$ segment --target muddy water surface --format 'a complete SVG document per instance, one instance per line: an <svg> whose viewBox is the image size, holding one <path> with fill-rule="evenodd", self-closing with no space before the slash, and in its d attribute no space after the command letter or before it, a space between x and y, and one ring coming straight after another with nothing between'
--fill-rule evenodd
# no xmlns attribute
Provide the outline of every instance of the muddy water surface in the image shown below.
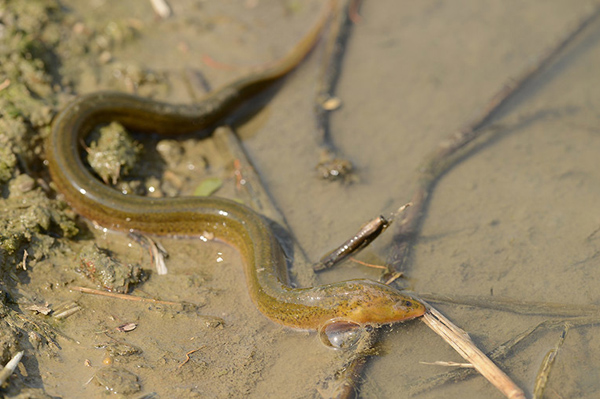
<svg viewBox="0 0 600 399"><path fill-rule="evenodd" d="M354 27L338 91L344 106L332 116L333 138L339 150L357 166L358 182L348 185L319 181L313 170L318 159L311 111L319 64L319 49L280 86L265 108L238 129L246 147L269 192L286 217L295 236L313 261L378 213L392 211L411 198L416 167L434 146L477 112L491 96L553 44L589 12L591 1L503 1L363 2L361 22ZM488 142L445 175L437 185L407 271L407 285L414 291L453 295L498 296L530 301L596 304L600 301L598 280L600 171L597 159L600 143L599 23L595 24L550 68L528 85L496 118L497 132ZM61 322L61 350L54 356L37 359L47 393L64 397L102 397L106 390L96 381L85 383L108 362L138 376L142 393L156 392L159 397L320 397L319 384L341 364L338 353L324 348L313 334L289 330L269 322L250 304L237 251L224 245L188 240L162 240L169 252L167 277L154 274L132 293L203 305L194 311L69 293L64 284L93 285L72 272L74 259L49 260L28 273L31 290L52 303L76 299L84 310ZM306 30L319 12L319 2L258 1L256 7L244 2L172 1L174 17L159 21L145 2L107 0L62 2L85 26L108 27L113 20L138 28L138 37L112 48L104 60L64 59L64 70L72 72L77 94L103 89L132 90L131 80L123 79L124 71L153 70L158 82L140 84L139 93L175 102L190 102L184 72L188 67L200 71L214 88L258 64L280 57ZM412 397L415 382L447 370L418 362L461 359L419 321L388 328L378 353L366 370L361 398ZM595 397L600 389L600 369L596 326L570 330L558 356L546 390L546 397ZM472 335L476 343L488 351L545 318L441 304L442 311ZM561 330L551 330L516 351L501 366L529 395L542 358L558 341ZM477 378L431 390L417 397L502 397L487 381ZM122 236L95 230L91 226L87 238L148 269L148 256ZM319 281L333 281L362 276L378 277L377 272L346 264L319 277ZM197 166L213 144L184 141L185 164ZM387 258L389 239L384 238L363 255L366 260L383 262ZM183 194L191 193L204 175L191 172L183 176ZM107 352L117 341L141 349L141 353L111 354ZM208 169L231 182L230 169L216 158ZM114 328L128 322L137 322L137 330L120 334ZM308 273L299 273L302 285L312 280ZM226 66L204 62L206 55ZM196 350L185 365L186 352Z"/></svg>

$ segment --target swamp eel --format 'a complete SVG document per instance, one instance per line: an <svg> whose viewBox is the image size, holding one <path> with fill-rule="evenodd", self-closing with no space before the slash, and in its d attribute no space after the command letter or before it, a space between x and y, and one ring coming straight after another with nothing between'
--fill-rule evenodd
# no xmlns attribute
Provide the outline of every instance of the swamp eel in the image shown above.
<svg viewBox="0 0 600 399"><path fill-rule="evenodd" d="M105 185L86 168L82 159L81 142L96 125L116 121L135 131L174 135L196 132L215 125L240 104L270 83L287 74L302 60L314 45L327 19L328 10L311 31L282 59L260 71L241 78L217 90L198 103L191 105L175 105L115 92L101 92L78 97L56 116L46 147L49 171L55 185L76 212L108 228L125 231L136 231L150 234L174 236L196 236L213 233L214 237L238 248L245 263L245 274L251 298L261 312L271 319L286 326L305 329L316 329L332 319L363 324L386 324L421 316L426 309L422 304L389 286L367 279L353 280L307 288L294 288L290 286L284 254L277 239L264 219L249 208L231 200L211 197L154 198L123 194Z"/></svg>

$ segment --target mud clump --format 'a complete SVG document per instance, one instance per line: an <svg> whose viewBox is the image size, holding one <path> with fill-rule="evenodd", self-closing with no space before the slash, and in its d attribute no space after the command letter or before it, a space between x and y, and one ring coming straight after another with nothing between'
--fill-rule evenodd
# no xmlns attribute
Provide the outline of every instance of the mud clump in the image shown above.
<svg viewBox="0 0 600 399"><path fill-rule="evenodd" d="M117 259L108 251L99 247L94 243L88 243L79 251L80 270L85 276L108 291L119 293L128 293L130 285L138 284L142 278L141 267L138 265L124 264Z"/></svg>

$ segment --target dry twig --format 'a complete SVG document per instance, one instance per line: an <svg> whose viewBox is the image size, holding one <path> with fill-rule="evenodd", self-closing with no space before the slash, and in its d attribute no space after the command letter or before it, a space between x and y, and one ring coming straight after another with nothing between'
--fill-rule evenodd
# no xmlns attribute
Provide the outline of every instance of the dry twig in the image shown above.
<svg viewBox="0 0 600 399"><path fill-rule="evenodd" d="M474 368L474 366L470 363L462 363L447 361L443 361L427 362L421 361L420 364L429 365L441 366L448 367L472 368Z"/></svg>
<svg viewBox="0 0 600 399"><path fill-rule="evenodd" d="M480 373L498 389L509 399L525 399L524 392L501 370L480 350L475 346L466 332L455 325L449 320L435 309L430 307L421 319L424 323L445 340L450 345Z"/></svg>

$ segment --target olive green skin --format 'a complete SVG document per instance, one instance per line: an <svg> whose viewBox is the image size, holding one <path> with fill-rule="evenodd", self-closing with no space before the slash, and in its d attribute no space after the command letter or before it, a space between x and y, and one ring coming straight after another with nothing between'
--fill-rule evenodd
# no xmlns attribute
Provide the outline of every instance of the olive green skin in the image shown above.
<svg viewBox="0 0 600 399"><path fill-rule="evenodd" d="M199 236L207 233L238 248L244 260L246 280L251 298L261 312L274 321L294 328L317 329L332 318L363 324L388 324L420 316L426 311L424 305L388 286L371 280L353 280L308 288L290 288L285 259L280 244L263 218L247 207L228 199L209 197L153 198L123 194L103 184L87 169L82 160L80 143L97 124L118 121L128 129L174 135L195 132L214 125L236 108L244 100L294 68L311 49L326 19L322 18L316 27L285 57L271 67L238 80L210 94L202 101L193 105L173 105L115 92L102 92L81 96L69 104L56 118L46 145L46 152L49 171L58 190L78 213L108 228L125 231L136 231L150 234L176 236Z"/></svg>

